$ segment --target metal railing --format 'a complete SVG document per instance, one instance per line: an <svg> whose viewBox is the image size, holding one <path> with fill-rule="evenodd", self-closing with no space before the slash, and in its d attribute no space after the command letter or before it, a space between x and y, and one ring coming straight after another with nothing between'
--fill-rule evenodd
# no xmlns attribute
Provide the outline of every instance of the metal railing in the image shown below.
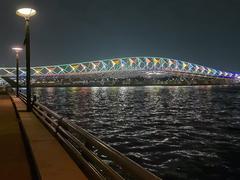
<svg viewBox="0 0 240 180"><path fill-rule="evenodd" d="M33 111L36 115L50 131L53 135L54 134L61 143L67 150L73 158L78 165L89 175L94 179L141 179L148 180L161 179L128 158L124 155L115 149L111 147L85 130L69 120L64 118L40 103L33 100L32 107L33 105ZM20 97L26 104L26 96L20 92Z"/></svg>

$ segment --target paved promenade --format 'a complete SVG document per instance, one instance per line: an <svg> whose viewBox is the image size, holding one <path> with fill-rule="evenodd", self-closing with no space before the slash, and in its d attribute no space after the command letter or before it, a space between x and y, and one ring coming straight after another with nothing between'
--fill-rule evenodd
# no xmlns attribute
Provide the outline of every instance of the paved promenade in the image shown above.
<svg viewBox="0 0 240 180"><path fill-rule="evenodd" d="M28 180L32 179L31 176L29 164L26 154L19 126L14 107L9 96L8 95L0 94L0 179L5 180Z"/></svg>
<svg viewBox="0 0 240 180"><path fill-rule="evenodd" d="M22 123L24 131L26 135L37 167L39 172L39 176L40 176L42 180L87 180L87 178L84 174L79 168L60 144L55 137L52 136L50 132L46 129L37 117L31 112L26 112L26 105L20 99L13 96L12 98L13 100L19 115L21 123Z"/></svg>
<svg viewBox="0 0 240 180"><path fill-rule="evenodd" d="M87 178L60 144L41 123L39 119L31 112L26 112L26 105L18 98L4 94L4 92L0 90L0 180L28 180L32 179L51 180L86 180ZM32 161L34 161L34 166L29 160L30 156ZM22 132L20 129L19 122L22 126ZM30 150L26 151L26 144ZM34 167L34 172L29 166ZM14 102L16 109L16 111L12 102ZM23 139L27 142L24 144Z"/></svg>

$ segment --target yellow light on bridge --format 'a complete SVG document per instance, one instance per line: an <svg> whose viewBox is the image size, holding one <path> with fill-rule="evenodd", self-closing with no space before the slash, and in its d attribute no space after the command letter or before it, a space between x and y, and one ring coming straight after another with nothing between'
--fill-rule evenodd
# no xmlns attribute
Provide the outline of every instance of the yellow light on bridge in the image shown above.
<svg viewBox="0 0 240 180"><path fill-rule="evenodd" d="M76 65L70 65L70 66L73 70L74 72L78 67L77 63Z"/></svg>
<svg viewBox="0 0 240 180"><path fill-rule="evenodd" d="M96 64L92 63L93 69L96 69Z"/></svg>
<svg viewBox="0 0 240 180"><path fill-rule="evenodd" d="M35 12L37 11L31 8L20 8L22 9L18 9L16 12L17 15L26 18L24 19L28 19L33 16L36 15L37 12Z"/></svg>

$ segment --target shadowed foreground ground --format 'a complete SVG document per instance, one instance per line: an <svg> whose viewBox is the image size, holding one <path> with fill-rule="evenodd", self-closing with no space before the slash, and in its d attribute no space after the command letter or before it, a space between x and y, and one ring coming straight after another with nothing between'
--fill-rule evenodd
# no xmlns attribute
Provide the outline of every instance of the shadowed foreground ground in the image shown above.
<svg viewBox="0 0 240 180"><path fill-rule="evenodd" d="M16 115L13 104L12 103L9 96L1 94L0 95L0 140L1 144L0 151L0 179L16 180L26 180L31 179L31 175L29 166L25 151L23 142Z"/></svg>

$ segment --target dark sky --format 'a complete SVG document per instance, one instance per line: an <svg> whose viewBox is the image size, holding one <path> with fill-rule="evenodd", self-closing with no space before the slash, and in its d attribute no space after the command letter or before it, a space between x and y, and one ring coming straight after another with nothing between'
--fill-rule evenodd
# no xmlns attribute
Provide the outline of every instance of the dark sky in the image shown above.
<svg viewBox="0 0 240 180"><path fill-rule="evenodd" d="M22 44L24 37L24 22L22 18L15 16L15 10L25 4L29 4L37 10L38 14L32 18L31 24L32 48L32 65L57 64L79 62L97 59L132 56L159 56L179 59L224 70L233 71L240 71L240 0L34 0L30 1L16 0L1 0L0 5L0 66L15 66L14 55L11 51L11 46L18 43ZM24 62L23 55L21 61Z"/></svg>

